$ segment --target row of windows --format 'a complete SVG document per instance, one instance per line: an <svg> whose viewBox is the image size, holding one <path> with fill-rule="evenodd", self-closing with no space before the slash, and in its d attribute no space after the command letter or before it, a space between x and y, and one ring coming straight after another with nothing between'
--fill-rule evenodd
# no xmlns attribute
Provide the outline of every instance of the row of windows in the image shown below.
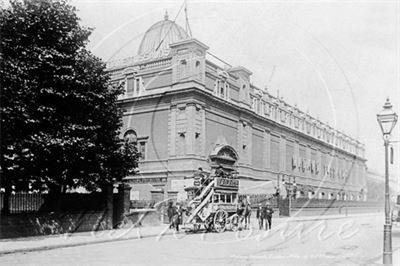
<svg viewBox="0 0 400 266"><path fill-rule="evenodd" d="M353 153L357 151L355 147L348 141L339 136L337 136L332 132L326 131L328 129L322 128L315 124L307 121L303 118L298 117L263 101L257 97L252 97L252 109L258 114L264 116L269 117L273 119L278 120L282 123L306 133L311 135L319 139L325 140L326 142Z"/></svg>
<svg viewBox="0 0 400 266"><path fill-rule="evenodd" d="M310 174L317 175L321 174L329 177L333 179L345 180L352 171L353 167L351 163L347 162L337 162L337 167L330 166L322 162L321 164L314 160L308 160L298 157L293 156L291 162L291 170L300 172L304 173L309 172ZM285 162L288 164L290 162ZM325 157L324 160L325 162Z"/></svg>
<svg viewBox="0 0 400 266"><path fill-rule="evenodd" d="M218 193L214 194L212 198L210 198L210 202L213 203L235 203L236 201L237 194L216 194Z"/></svg>
<svg viewBox="0 0 400 266"><path fill-rule="evenodd" d="M303 192L298 191L296 196L299 197L303 197L307 196L310 199L314 198L323 199L332 199L336 198L338 200L348 200L353 201L351 200L360 201L366 200L366 194L361 194L361 193L357 195L352 194L348 194L330 193L320 192L317 194L314 192L307 192L307 195Z"/></svg>
<svg viewBox="0 0 400 266"><path fill-rule="evenodd" d="M118 82L114 82L113 84L118 86L122 86L123 87L125 92L125 96L131 96L129 97L135 96L133 97L139 96L143 93L144 89L144 83L142 77L138 77L133 76L125 78L125 80L121 80Z"/></svg>

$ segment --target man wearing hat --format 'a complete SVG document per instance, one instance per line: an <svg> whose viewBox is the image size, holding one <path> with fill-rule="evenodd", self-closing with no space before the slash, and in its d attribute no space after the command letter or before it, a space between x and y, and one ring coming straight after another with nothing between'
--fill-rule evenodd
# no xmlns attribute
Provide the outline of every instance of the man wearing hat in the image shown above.
<svg viewBox="0 0 400 266"><path fill-rule="evenodd" d="M220 177L224 177L225 175L225 173L222 166L220 165L219 165L216 170L215 172L215 176Z"/></svg>
<svg viewBox="0 0 400 266"><path fill-rule="evenodd" d="M266 225L266 230L271 229L272 218L272 214L274 213L273 209L270 206L270 202L267 202L264 210L264 214L265 214L264 216L266 220L267 224Z"/></svg>
<svg viewBox="0 0 400 266"><path fill-rule="evenodd" d="M262 230L264 226L264 217L265 213L264 208L263 208L261 203L260 203L257 209L256 216L257 220L258 218L259 225L259 229Z"/></svg>

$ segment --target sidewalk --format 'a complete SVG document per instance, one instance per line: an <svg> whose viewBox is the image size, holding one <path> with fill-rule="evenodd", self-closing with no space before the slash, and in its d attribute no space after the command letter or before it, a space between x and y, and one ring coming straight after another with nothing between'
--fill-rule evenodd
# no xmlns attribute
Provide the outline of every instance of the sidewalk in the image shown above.
<svg viewBox="0 0 400 266"><path fill-rule="evenodd" d="M170 229L168 225L160 225L162 226L132 228L128 229L120 229L92 232L83 232L70 234L38 236L12 239L6 239L0 240L0 256L2 255L23 252L30 252L55 249L60 248L80 246L101 243L156 237L160 237L168 235L172 235L174 231ZM379 213L358 213L360 214L342 215L311 216L291 217L274 217L273 220L275 225L288 222L309 221L315 221L329 219L339 219L363 216L369 216L382 215ZM255 217L252 217L252 225L254 229L258 227Z"/></svg>

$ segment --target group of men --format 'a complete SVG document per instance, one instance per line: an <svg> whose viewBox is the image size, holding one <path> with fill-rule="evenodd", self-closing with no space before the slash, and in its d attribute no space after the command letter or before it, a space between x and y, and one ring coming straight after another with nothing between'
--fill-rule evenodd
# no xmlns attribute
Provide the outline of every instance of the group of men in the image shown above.
<svg viewBox="0 0 400 266"><path fill-rule="evenodd" d="M242 199L238 205L237 209L237 213L239 217L241 225L244 221L244 229L248 229L250 226L251 208L251 207L250 203L243 199Z"/></svg>
<svg viewBox="0 0 400 266"><path fill-rule="evenodd" d="M262 204L259 204L256 215L257 218L259 223L259 228L260 230L264 229L264 225L266 230L271 229L272 221L272 215L274 212L272 208L271 207L269 202L267 202L264 207Z"/></svg>
<svg viewBox="0 0 400 266"><path fill-rule="evenodd" d="M207 175L207 172L206 174L200 166L196 172L195 171L194 177L195 181L195 185L199 187L198 191L197 191L196 195L199 195L201 192L202 188L206 187L208 184L214 180L214 177L226 177L226 175L222 167L223 166L217 166L219 167L215 170L214 174Z"/></svg>
<svg viewBox="0 0 400 266"><path fill-rule="evenodd" d="M167 213L169 220L169 224L170 224L169 228L172 229L176 229L174 230L179 231L179 225L182 224L182 217L184 210L181 205L177 203L174 207L173 202L169 202L168 204Z"/></svg>

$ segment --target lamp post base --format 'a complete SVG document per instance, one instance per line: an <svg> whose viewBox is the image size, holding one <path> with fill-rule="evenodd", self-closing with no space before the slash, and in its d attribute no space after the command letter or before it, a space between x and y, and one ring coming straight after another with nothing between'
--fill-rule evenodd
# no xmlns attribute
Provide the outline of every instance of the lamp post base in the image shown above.
<svg viewBox="0 0 400 266"><path fill-rule="evenodd" d="M392 229L392 225L390 224L384 224L384 239L383 258L383 264L386 265L392 265L392 234L391 236Z"/></svg>

